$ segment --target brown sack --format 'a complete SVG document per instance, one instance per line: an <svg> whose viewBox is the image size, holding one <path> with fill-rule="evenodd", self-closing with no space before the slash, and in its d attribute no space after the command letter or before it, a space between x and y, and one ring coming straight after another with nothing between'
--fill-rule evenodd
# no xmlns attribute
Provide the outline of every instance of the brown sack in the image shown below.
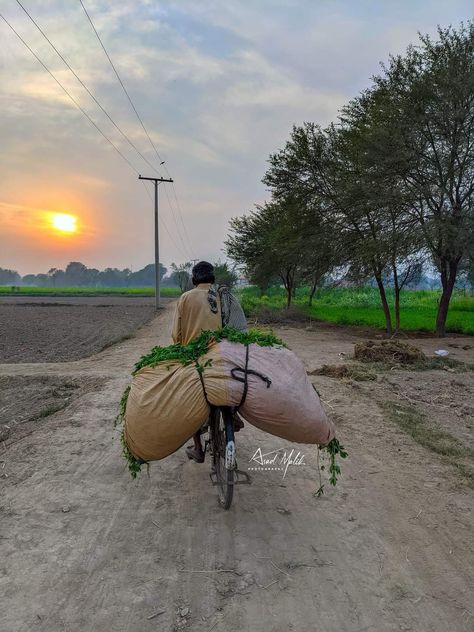
<svg viewBox="0 0 474 632"><path fill-rule="evenodd" d="M299 358L289 349L277 347L262 347L252 343L249 348L249 361L248 368L269 378L272 382L270 386L257 375L248 374L248 392L244 403L240 411L247 421L264 431L293 442L324 445L332 439L335 433L334 425L328 418ZM237 406L241 401L243 390L243 384L231 376L231 370L236 367L244 369L246 349L244 345L233 343L223 340L209 350L202 360L202 365L210 358L213 363L203 371L204 381L209 402L213 405ZM237 371L236 376L243 378L243 371Z"/></svg>
<svg viewBox="0 0 474 632"><path fill-rule="evenodd" d="M147 461L162 459L174 452L193 436L208 418L209 408L206 402L199 376L194 365L184 367L178 361L165 361L154 367L145 367L134 375L126 407L125 420L125 440L133 455Z"/></svg>
<svg viewBox="0 0 474 632"><path fill-rule="evenodd" d="M199 375L194 364L184 367L177 361L164 361L153 367L145 367L134 375L127 403L125 417L125 440L131 452L146 461L162 459L180 448L207 420L209 412ZM253 343L249 348L249 369L257 372L271 380L271 385L267 389L267 383L256 375L248 374L248 391L240 412L247 421L262 430L293 442L324 445L334 436L334 426L325 414L318 396L308 379L303 365L297 356L288 349L276 347L261 347ZM232 376L232 369L241 368L234 376L243 378L244 374L246 349L244 345L224 340L210 348L207 354L200 359L200 364L204 367L203 378L209 403L215 406L239 406L245 385Z"/></svg>

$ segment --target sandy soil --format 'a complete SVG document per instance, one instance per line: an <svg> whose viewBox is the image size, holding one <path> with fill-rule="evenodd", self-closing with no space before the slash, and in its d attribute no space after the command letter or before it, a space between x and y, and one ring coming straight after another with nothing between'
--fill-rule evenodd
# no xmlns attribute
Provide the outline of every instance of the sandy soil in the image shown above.
<svg viewBox="0 0 474 632"><path fill-rule="evenodd" d="M283 481L280 472L254 472L252 485L238 487L230 512L220 510L208 478L209 467L187 462L183 450L151 467L150 475L133 482L123 467L118 440L113 438L112 423L118 400L134 360L154 344L169 342L170 308L139 330L137 336L83 360L65 363L0 365L0 376L19 378L45 377L65 380L98 379L96 386L74 398L67 407L41 420L35 432L16 442L14 434L0 445L1 490L0 591L2 598L2 627L9 632L180 630L274 632L313 630L324 632L403 631L423 632L469 631L473 630L472 584L473 552L472 519L473 494L454 467L416 442L383 414L378 400L399 396L383 379L364 384L318 376L312 378L337 422L339 436L350 453L339 485L318 499L312 495L318 485L314 467L314 447L303 446L306 465L292 468ZM278 331L305 362L309 370L343 361L351 354L355 339L348 331L316 328L310 330L285 328ZM247 426L237 437L239 464L244 470L258 446L269 451L288 444ZM467 374L436 371L441 393L449 393L449 380L463 380L464 405L473 406ZM427 383L433 375L400 371L387 377L406 385ZM427 351L439 345L439 341L420 341ZM468 362L469 352L452 350ZM431 392L418 391L420 398L429 399Z"/></svg>
<svg viewBox="0 0 474 632"><path fill-rule="evenodd" d="M43 302L23 302L7 303L5 298L0 304L0 362L52 362L79 359L101 350L105 346L131 335L138 327L148 321L155 313L152 305L118 301L112 304L96 301L93 297L78 299L74 302ZM51 336L53 330L55 335Z"/></svg>

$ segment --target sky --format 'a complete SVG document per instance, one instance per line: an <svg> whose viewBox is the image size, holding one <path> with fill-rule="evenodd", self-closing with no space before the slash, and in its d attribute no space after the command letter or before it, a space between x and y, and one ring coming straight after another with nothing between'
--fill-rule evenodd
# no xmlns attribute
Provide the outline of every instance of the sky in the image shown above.
<svg viewBox="0 0 474 632"><path fill-rule="evenodd" d="M174 185L160 184L160 260L167 266L193 259L222 260L229 219L250 211L269 196L262 182L269 154L284 146L294 124L313 121L324 126L337 119L338 111L350 98L370 85L370 78L390 55L400 53L417 40L417 32L435 35L437 23L444 26L472 18L472 0L225 0L186 0L163 2L155 0L87 0L83 1L157 149L159 159L131 107L78 0L20 0L31 15L114 120L161 175L174 178ZM0 11L133 166L128 164L76 107L6 24L0 19L0 267L16 269L21 274L43 272L75 260L100 269L111 266L136 270L153 261L153 193L136 175L155 176L155 172L121 136L64 65L15 0L0 0ZM71 214L77 218L77 232L55 231L49 219L56 213Z"/></svg>

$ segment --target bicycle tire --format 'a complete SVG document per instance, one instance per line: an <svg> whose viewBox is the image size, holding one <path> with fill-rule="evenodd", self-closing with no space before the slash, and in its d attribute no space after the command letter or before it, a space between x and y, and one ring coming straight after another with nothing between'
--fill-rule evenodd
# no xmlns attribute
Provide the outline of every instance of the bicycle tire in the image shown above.
<svg viewBox="0 0 474 632"><path fill-rule="evenodd" d="M226 439L225 426L227 415L231 415L230 411L225 409L216 408L211 412L212 434L212 444L213 464L215 469L218 491L218 500L221 507L226 510L230 508L233 499L234 483L234 470L225 468Z"/></svg>

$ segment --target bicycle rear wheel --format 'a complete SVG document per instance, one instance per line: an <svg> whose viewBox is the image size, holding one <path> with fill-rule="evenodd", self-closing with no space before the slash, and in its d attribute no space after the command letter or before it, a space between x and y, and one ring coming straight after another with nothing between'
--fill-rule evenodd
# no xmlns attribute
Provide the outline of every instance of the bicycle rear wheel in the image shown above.
<svg viewBox="0 0 474 632"><path fill-rule="evenodd" d="M213 463L217 484L219 505L225 509L229 509L232 503L234 487L235 453L230 463L229 461L229 448L234 450L233 433L233 422L231 410L223 407L221 408L214 408L211 413L210 425L211 429L211 436ZM226 461L226 450L227 452L227 464ZM232 445L229 446L230 441Z"/></svg>

